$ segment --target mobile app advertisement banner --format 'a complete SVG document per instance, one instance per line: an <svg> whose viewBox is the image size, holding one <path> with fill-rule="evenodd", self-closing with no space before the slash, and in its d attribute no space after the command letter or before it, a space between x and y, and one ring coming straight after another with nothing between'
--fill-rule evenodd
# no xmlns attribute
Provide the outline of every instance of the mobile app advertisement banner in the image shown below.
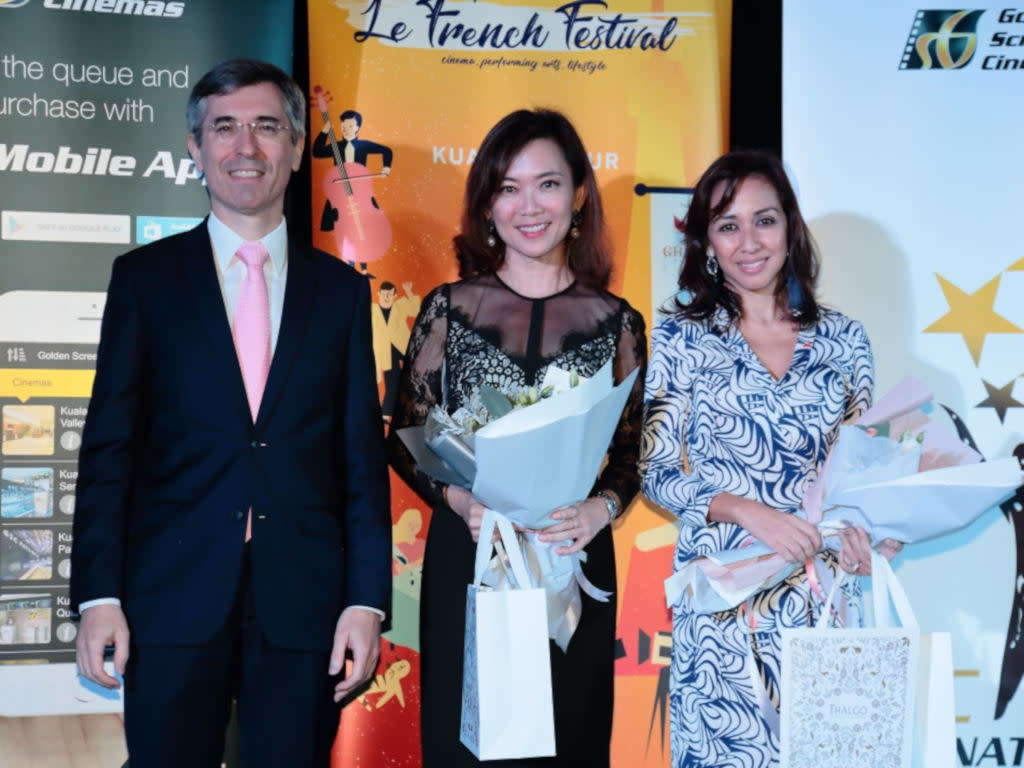
<svg viewBox="0 0 1024 768"><path fill-rule="evenodd" d="M960 420L954 424L989 459L1024 455L1024 250L1018 224L1024 205L1024 155L1019 148L1024 105L1019 97L1024 58L1024 12L1009 5L982 4L938 10L905 0L873 6L869 15L858 2L823 4L805 1L784 4L783 103L784 155L798 185L802 208L822 251L824 300L865 323L876 355L877 392L884 392L908 373L920 378ZM924 630L952 632L955 673L956 738L949 742L950 759L963 766L1024 764L1024 494L1020 492L957 534L907 548L894 563Z"/></svg>
<svg viewBox="0 0 1024 768"><path fill-rule="evenodd" d="M313 225L313 243L372 277L376 370L386 421L391 416L411 325L426 293L458 272L450 243L457 230L465 178L480 141L495 122L515 109L545 107L562 110L580 131L600 186L615 254L611 291L624 296L653 323L651 308L672 295L675 277L652 286L652 258L660 270L679 253L672 217L686 210L681 197L646 190L692 186L701 172L727 145L731 3L720 0L609 0L605 2L480 2L443 0L409 3L380 0L309 0ZM639 501L616 531L620 611L613 762L624 765L664 765L669 760L666 721L670 628L661 583L670 571L675 527ZM419 765L419 582L430 509L393 474L394 624L385 638L380 673L366 694L343 714L335 765ZM359 183L338 183L337 161L352 144ZM360 209L371 212L357 221L349 213L351 196L360 196ZM354 225L366 229L353 238Z"/></svg>
<svg viewBox="0 0 1024 768"><path fill-rule="evenodd" d="M73 665L77 625L71 621L68 592L78 450L93 379L100 321L112 259L129 249L196 225L208 209L207 195L186 150L185 106L191 87L210 66L226 57L246 55L268 59L291 69L293 3L274 0L253 13L250 3L140 0L9 0L0 3L0 210L0 409L3 425L0 466L0 716L87 713L119 710L121 696L81 687Z"/></svg>

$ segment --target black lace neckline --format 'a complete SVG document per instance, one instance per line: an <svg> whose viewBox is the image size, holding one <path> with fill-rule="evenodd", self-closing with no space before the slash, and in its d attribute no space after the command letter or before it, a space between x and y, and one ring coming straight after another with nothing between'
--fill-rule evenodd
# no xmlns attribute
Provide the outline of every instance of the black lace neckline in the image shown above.
<svg viewBox="0 0 1024 768"><path fill-rule="evenodd" d="M517 297L529 302L542 302L554 299L562 296L570 292L577 284L575 276L566 287L554 293L539 297L531 297L520 293L513 288L504 281L497 272L491 273L495 279L503 288Z"/></svg>

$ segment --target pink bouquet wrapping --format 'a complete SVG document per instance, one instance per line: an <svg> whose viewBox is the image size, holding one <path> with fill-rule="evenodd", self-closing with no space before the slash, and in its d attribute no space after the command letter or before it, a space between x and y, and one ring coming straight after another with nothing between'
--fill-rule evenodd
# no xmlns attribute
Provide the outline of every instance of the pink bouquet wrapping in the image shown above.
<svg viewBox="0 0 1024 768"><path fill-rule="evenodd" d="M983 462L982 456L930 416L932 395L923 383L913 378L906 378L852 424L840 426L839 435L816 480L805 491L802 508L796 513L818 526L827 547L838 547L837 532L847 526L863 526L875 546L886 537L911 544L951 533L968 525L1023 483L1021 467L1016 457ZM797 568L751 536L749 546L691 559L665 582L667 605L676 606L685 596L692 611L711 613L731 609L759 592L779 583Z"/></svg>

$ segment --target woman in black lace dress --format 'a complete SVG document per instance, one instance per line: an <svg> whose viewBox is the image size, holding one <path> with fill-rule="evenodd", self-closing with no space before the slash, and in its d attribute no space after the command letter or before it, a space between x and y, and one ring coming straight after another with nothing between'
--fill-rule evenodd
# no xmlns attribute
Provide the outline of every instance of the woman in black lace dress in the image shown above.
<svg viewBox="0 0 1024 768"><path fill-rule="evenodd" d="M424 556L420 632L422 668L422 739L424 768L449 768L479 764L459 740L466 585L472 581L475 549L483 508L466 489L440 484L421 473L395 433L398 428L422 424L431 408L442 403L451 412L465 404L482 384L509 390L539 384L550 365L591 377L611 358L616 383L646 362L644 320L627 302L606 292L610 268L599 192L587 155L572 125L559 112L522 110L504 117L486 136L468 175L460 234L454 240L461 281L439 286L425 299L410 340L390 441L392 463L401 476L434 508ZM583 615L566 653L551 645L557 758L511 761L516 765L608 766L612 719L615 598L604 604L583 595ZM587 500L554 514L560 520L541 535L565 553L587 550L586 575L599 588L615 590L615 567L610 522L638 492L637 461L642 415L642 369L613 439L607 463Z"/></svg>

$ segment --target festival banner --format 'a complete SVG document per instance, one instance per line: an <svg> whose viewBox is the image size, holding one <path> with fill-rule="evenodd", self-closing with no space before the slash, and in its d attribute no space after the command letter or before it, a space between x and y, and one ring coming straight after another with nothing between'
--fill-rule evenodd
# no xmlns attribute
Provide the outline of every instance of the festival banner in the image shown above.
<svg viewBox="0 0 1024 768"><path fill-rule="evenodd" d="M411 324L427 291L458 274L450 240L457 232L465 178L480 141L495 122L515 109L545 107L564 111L582 135L601 190L615 258L611 288L644 314L649 327L656 319L650 308L674 294L675 276L652 287L652 257L664 276L666 261L678 256L673 217L685 211L685 198L673 193L694 183L705 166L727 146L731 3L726 0L619 0L574 2L435 0L413 3L384 0L309 0L313 243L372 277L376 369L385 418L390 420ZM638 501L619 524L616 533L620 617L613 764L665 765L669 757L665 722L670 622L660 585L670 571L676 529L665 517ZM419 593L423 551L431 510L393 474L394 623L385 640L379 674L364 696L343 712L335 768L365 764L407 766L419 765ZM349 191L341 180L328 129L341 147L352 141L362 180ZM347 196L361 194L374 214L357 223L366 230L354 238ZM667 190L658 203L648 190Z"/></svg>
<svg viewBox="0 0 1024 768"><path fill-rule="evenodd" d="M941 11L907 0L874 5L868 14L861 3L797 1L784 4L783 96L784 156L799 189L800 203L822 252L824 301L864 322L876 356L876 391L884 392L908 373L923 380L946 409L951 427L989 459L1024 455L1024 249L1018 224L1024 205L1024 155L1018 149L1024 107L1019 97L1024 58L1024 13L1004 5L941 6ZM949 764L968 766L1024 764L1024 488L957 534L909 547L894 562L923 630L952 632L955 673L956 735L949 738Z"/></svg>
<svg viewBox="0 0 1024 768"><path fill-rule="evenodd" d="M71 620L68 589L77 453L93 378L100 321L112 259L133 247L196 225L209 208L207 196L186 149L185 104L194 82L216 62L234 56L257 56L291 69L293 2L283 0L264 3L255 14L250 3L143 0L0 0L0 240L0 406L3 422L0 467L0 716L99 713L120 710L121 696L80 685L73 664L77 625ZM45 718L45 726L23 729L49 755L61 738L60 718ZM0 744L0 754L20 755L18 742ZM121 736L103 741L123 751Z"/></svg>

